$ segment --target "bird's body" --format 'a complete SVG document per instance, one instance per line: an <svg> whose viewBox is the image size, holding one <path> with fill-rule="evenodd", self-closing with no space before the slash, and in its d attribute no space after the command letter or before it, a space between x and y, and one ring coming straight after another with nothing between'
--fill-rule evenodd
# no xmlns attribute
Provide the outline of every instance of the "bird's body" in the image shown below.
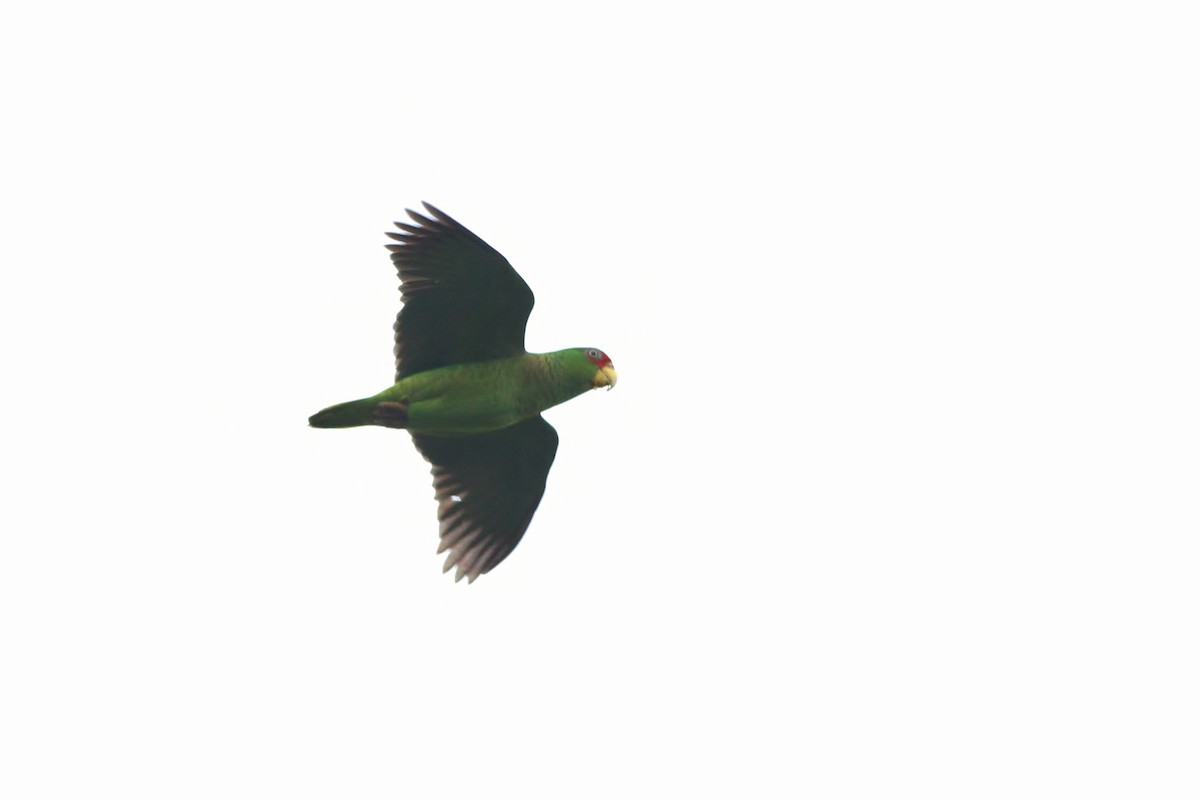
<svg viewBox="0 0 1200 800"><path fill-rule="evenodd" d="M598 386L609 385L615 377L605 382L604 368L587 358L585 348L573 348L551 353L533 354L437 368L408 376L372 397L334 406L313 416L310 421L313 427L350 427L362 425L379 425L406 429L413 433L447 436L487 433L513 425Z"/></svg>
<svg viewBox="0 0 1200 800"><path fill-rule="evenodd" d="M313 427L332 428L374 425L409 430L417 448L431 464L439 507L442 550L451 550L444 569L457 566L456 578L473 580L502 561L521 539L544 493L546 476L557 452L558 436L540 413L591 389L616 384L616 373L608 356L594 348L574 348L536 355L524 351L524 327L534 299L526 284L499 253L445 214L426 204L430 218L408 211L417 225L396 223L406 233L388 233L401 244L389 245L401 278L403 306L395 325L396 383L376 395L326 408L309 419Z"/></svg>

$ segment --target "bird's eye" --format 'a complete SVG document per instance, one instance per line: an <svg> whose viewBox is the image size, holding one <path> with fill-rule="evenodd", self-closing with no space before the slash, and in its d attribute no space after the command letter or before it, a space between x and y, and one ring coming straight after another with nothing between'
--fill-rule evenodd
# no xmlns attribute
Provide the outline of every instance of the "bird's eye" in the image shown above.
<svg viewBox="0 0 1200 800"><path fill-rule="evenodd" d="M597 361L602 359L603 355L599 350L595 349L588 349L586 354L591 360Z"/></svg>

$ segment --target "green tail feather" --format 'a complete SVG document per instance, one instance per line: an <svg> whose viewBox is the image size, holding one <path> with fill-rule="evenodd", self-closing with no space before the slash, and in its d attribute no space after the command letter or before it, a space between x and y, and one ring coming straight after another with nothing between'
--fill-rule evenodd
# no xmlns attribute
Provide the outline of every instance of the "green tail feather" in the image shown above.
<svg viewBox="0 0 1200 800"><path fill-rule="evenodd" d="M334 405L319 412L309 418L309 425L316 428L343 428L376 424L373 411L377 401L372 398L368 398Z"/></svg>

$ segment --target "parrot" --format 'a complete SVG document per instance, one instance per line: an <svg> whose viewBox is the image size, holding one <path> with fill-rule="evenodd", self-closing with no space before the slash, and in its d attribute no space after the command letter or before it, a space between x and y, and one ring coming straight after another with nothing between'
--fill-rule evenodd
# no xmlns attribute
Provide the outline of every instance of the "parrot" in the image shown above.
<svg viewBox="0 0 1200 800"><path fill-rule="evenodd" d="M371 425L407 430L418 452L430 463L439 524L439 553L449 550L442 572L455 568L455 583L466 577L469 584L501 563L522 539L545 492L547 477L557 452L558 434L541 413L590 390L617 385L617 373L610 357L596 347L574 347L546 353L529 353L525 347L525 328L535 300L532 291L504 256L453 218L426 202L425 215L406 208L410 220L385 234L395 242L386 246L399 275L402 306L394 323L395 384L372 396L330 406L308 418L313 428L342 428Z"/></svg>

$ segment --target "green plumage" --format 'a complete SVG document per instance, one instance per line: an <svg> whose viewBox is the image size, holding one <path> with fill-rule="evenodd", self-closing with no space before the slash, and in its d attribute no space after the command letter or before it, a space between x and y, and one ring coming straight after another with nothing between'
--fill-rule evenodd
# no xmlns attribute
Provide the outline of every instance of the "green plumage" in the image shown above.
<svg viewBox="0 0 1200 800"><path fill-rule="evenodd" d="M431 463L441 526L441 550L450 550L444 569L457 566L456 581L465 576L471 581L505 559L523 535L544 492L546 476L557 452L558 435L539 413L594 388L616 385L616 373L608 356L595 348L576 348L532 355L524 349L524 329L534 298L527 285L498 252L445 214L425 203L430 218L408 211L417 224L395 223L404 232L387 234L400 243L388 246L400 274L403 306L395 325L396 384L371 397L335 405L310 417L312 427L334 428L376 425L409 430L419 451Z"/></svg>
<svg viewBox="0 0 1200 800"><path fill-rule="evenodd" d="M573 348L548 354L530 354L509 358L443 367L407 376L373 397L337 405L316 414L309 420L312 427L347 427L376 424L403 428L413 432L444 436L484 433L507 427L592 389L597 366L585 356L585 349ZM387 415L377 416L375 410L382 403L402 404L406 411L403 424L389 424Z"/></svg>

